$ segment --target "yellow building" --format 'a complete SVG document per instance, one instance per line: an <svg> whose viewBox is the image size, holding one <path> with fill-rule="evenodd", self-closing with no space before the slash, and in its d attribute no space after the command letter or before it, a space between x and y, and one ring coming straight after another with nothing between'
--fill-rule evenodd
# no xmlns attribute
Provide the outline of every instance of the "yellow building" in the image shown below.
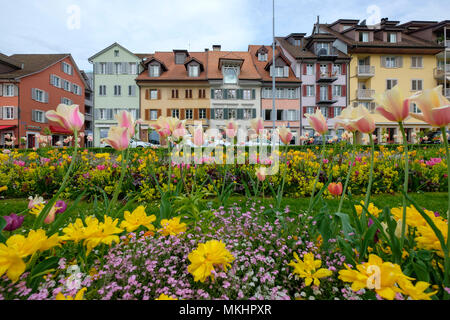
<svg viewBox="0 0 450 320"><path fill-rule="evenodd" d="M320 28L335 35L338 39L338 45L344 47L351 58L350 69L348 73L349 101L351 105L363 104L374 113L377 128L375 133L378 142L394 143L400 141L400 134L398 124L387 120L382 116L374 112L376 105L374 101L375 94L382 93L398 84L405 96L409 96L422 90L435 88L437 84L434 73L437 63L436 55L443 51L443 46L435 42L427 40L411 35L407 25L399 25L399 21L390 21L386 18L381 20L380 24L372 26L360 24L358 20L339 20L329 25L320 25ZM413 131L417 134L422 130L430 129L430 126L411 117L405 121L405 128L407 132L408 141L415 142ZM420 112L416 105L412 104L411 111ZM386 132L389 136L386 141L382 138ZM361 141L361 135L357 139Z"/></svg>
<svg viewBox="0 0 450 320"><path fill-rule="evenodd" d="M141 127L141 139L144 141L159 141L159 135L151 129L150 125L154 123L161 116L170 116L185 120L187 126L200 122L205 128L209 125L210 113L210 87L206 75L207 56L208 52L189 52L185 50L175 50L172 52L157 52L143 60L144 70L138 77L136 81L140 89L140 106L141 118L146 122Z"/></svg>

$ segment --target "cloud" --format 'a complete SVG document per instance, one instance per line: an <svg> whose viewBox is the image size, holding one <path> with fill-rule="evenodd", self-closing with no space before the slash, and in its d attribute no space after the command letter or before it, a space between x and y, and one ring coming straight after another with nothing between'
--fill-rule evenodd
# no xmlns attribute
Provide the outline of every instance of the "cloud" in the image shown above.
<svg viewBox="0 0 450 320"><path fill-rule="evenodd" d="M0 51L6 54L21 53L56 53L71 52L80 68L89 70L93 67L86 61L89 57L113 43L118 42L133 52L144 53L177 49L188 49L192 51L201 51L215 44L221 44L224 50L247 50L248 44L272 44L272 0L136 0L129 1L117 0L42 0L38 1L16 0L2 3L2 12L15 12L0 19L0 27L3 32L0 41ZM369 6L375 4L380 8L380 16L404 22L408 20L447 20L448 11L445 2L437 0L427 2L426 8L419 10L423 3L418 0L387 0L375 1L353 0L337 2L333 0L276 0L276 35L282 36L294 32L310 33L319 14L321 22L331 22L341 18L354 18L362 20L370 18ZM73 12L66 11L72 6L78 6L80 10L80 29L68 29L67 24L69 18L73 22Z"/></svg>

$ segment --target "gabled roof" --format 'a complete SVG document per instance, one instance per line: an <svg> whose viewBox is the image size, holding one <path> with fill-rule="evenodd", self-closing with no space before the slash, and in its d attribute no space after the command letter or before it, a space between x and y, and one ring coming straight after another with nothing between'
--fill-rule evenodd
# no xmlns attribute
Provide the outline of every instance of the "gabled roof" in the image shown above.
<svg viewBox="0 0 450 320"><path fill-rule="evenodd" d="M146 66L152 62L155 61L160 64L163 70L165 71L169 70L168 69L164 63L160 60L159 60L153 56L151 57L150 57L146 60L143 62L144 66Z"/></svg>
<svg viewBox="0 0 450 320"><path fill-rule="evenodd" d="M240 51L208 51L208 62L207 73L208 79L215 80L223 79L222 71L218 68L220 59L221 61L228 60L242 61L242 63L239 75L239 80L261 80L261 77L258 72L253 62L252 55L247 51L244 52Z"/></svg>
<svg viewBox="0 0 450 320"><path fill-rule="evenodd" d="M277 50L276 48L275 56L275 60L277 60L277 58L281 58L287 65L290 65L290 62L287 58L282 52L281 50ZM270 66L272 66L273 62L273 58L267 62L267 63L264 68L266 71L270 70Z"/></svg>
<svg viewBox="0 0 450 320"><path fill-rule="evenodd" d="M184 65L187 71L188 65L189 64L194 61L198 63L200 66L200 70L203 71L204 69L204 64L199 60L194 57L189 57L191 58L188 58L184 64Z"/></svg>
<svg viewBox="0 0 450 320"><path fill-rule="evenodd" d="M40 72L61 61L69 56L76 70L82 79L81 74L76 65L70 54L16 54L8 57L10 61L14 61L17 63L23 64L23 68L19 69L6 73L0 74L0 79L19 79L23 77L28 76Z"/></svg>
<svg viewBox="0 0 450 320"><path fill-rule="evenodd" d="M138 56L127 49L116 42L106 48L95 54L87 60L90 62L97 57L108 51L114 47L117 46L119 47L130 54L135 56L138 58L139 58Z"/></svg>
<svg viewBox="0 0 450 320"><path fill-rule="evenodd" d="M1 53L0 54L0 62L3 62L1 63L6 64L16 69L20 69L23 67L21 63Z"/></svg>

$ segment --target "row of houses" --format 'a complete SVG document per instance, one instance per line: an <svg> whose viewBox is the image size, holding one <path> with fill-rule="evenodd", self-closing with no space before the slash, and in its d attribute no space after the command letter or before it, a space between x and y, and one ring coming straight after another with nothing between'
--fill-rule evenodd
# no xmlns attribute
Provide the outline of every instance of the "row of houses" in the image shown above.
<svg viewBox="0 0 450 320"><path fill-rule="evenodd" d="M275 53L271 45L249 45L247 51L224 51L219 44L200 52L191 52L187 50L174 50L169 52L133 53L116 42L88 59L93 66L93 72L80 71L70 54L54 55L24 55L0 56L0 145L4 144L4 136L8 134L23 138L19 146L32 147L37 145L36 135L53 135L52 144L64 140L68 132L46 120L44 113L60 103L78 104L86 116L85 134L93 136L92 146L99 146L101 139L106 137L111 126L115 125L115 114L125 109L146 122L140 126L136 138L156 143L159 137L150 127L160 116L172 116L185 120L188 126L200 122L205 128L221 128L228 119L235 119L243 125L250 119L261 117L269 131L275 126L287 126L295 133L291 144L299 144L304 133L315 134L304 117L320 108L330 125L330 135L340 135L342 131L333 129L334 119L349 105L363 104L373 112L375 108L374 95L398 85L406 95L442 84L445 96L450 97L450 21L411 21L403 24L384 18L378 25L369 26L359 20L341 19L329 24L315 23L311 34L297 33L275 38ZM399 126L374 113L377 125L376 133L379 142L384 133L388 134L387 142L395 142ZM412 133L429 129L429 125L414 119L407 119L406 126L409 141L415 142ZM276 78L276 89L272 90L272 76ZM411 104L412 111L418 111L417 106Z"/></svg>

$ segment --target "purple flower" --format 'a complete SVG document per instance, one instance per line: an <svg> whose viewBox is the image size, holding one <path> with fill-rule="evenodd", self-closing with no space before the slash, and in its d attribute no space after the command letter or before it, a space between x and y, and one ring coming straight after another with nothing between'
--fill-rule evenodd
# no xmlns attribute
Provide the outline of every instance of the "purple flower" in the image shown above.
<svg viewBox="0 0 450 320"><path fill-rule="evenodd" d="M18 216L14 213L13 213L8 216L6 216L2 217L6 220L6 225L4 229L4 230L9 231L13 231L21 227L23 223L24 219L24 217L22 216Z"/></svg>
<svg viewBox="0 0 450 320"><path fill-rule="evenodd" d="M60 200L56 202L55 206L59 208L55 213L58 214L64 213L65 212L67 208L67 203L66 205L65 201Z"/></svg>

